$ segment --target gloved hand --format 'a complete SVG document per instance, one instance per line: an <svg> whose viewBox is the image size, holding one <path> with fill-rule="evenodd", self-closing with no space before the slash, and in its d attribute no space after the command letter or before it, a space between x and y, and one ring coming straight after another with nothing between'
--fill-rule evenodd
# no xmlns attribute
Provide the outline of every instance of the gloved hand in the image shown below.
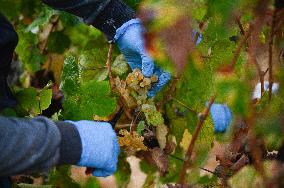
<svg viewBox="0 0 284 188"><path fill-rule="evenodd" d="M166 72L159 68L155 66L153 61L147 52L145 48L145 44L143 35L144 29L139 19L132 19L124 24L116 30L116 34L114 40L118 46L122 54L123 54L132 70L139 68L142 72L145 77L149 77L156 73L158 80L149 91L148 94L149 97L153 97L156 93L160 91L166 83L170 80L171 76L169 72Z"/></svg>
<svg viewBox="0 0 284 188"><path fill-rule="evenodd" d="M118 156L120 150L116 134L109 123L103 122L98 122L82 120L77 122L67 121L75 125L79 133L81 139L82 145L82 151L81 158L77 165L87 167L94 168L93 175L99 177L105 177L113 174L117 169Z"/></svg>
<svg viewBox="0 0 284 188"><path fill-rule="evenodd" d="M210 109L211 116L214 124L214 128L215 132L222 132L226 131L227 127L230 126L230 125L232 121L232 114L228 106L224 104L219 104L213 103Z"/></svg>
<svg viewBox="0 0 284 188"><path fill-rule="evenodd" d="M253 94L252 99L260 99L262 97L261 94L261 84L259 81L255 87ZM273 83L272 86L272 92L273 94L278 92L279 88L279 83ZM269 89L269 83L268 81L264 81L264 91L268 91Z"/></svg>
<svg viewBox="0 0 284 188"><path fill-rule="evenodd" d="M198 46L201 42L203 37L202 33L199 33L198 37L195 45ZM196 31L193 31L193 36L192 37L194 41L196 34L198 34Z"/></svg>

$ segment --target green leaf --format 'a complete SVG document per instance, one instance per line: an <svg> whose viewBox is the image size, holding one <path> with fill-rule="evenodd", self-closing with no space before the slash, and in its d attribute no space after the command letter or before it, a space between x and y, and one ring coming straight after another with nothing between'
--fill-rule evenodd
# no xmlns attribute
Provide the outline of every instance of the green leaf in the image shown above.
<svg viewBox="0 0 284 188"><path fill-rule="evenodd" d="M258 171L257 171L252 167L254 166L245 166L236 174L230 178L228 182L231 188L243 188L244 186L244 182L246 183L246 187L256 187L263 188L265 187L261 180L262 179ZM273 168L273 162L269 161L268 161L264 163L264 167L265 173L270 178L274 170L272 170Z"/></svg>
<svg viewBox="0 0 284 188"><path fill-rule="evenodd" d="M106 79L108 77L108 73L105 66L105 62L104 58L102 58L99 52L100 51L91 50L87 50L89 51L85 51L80 55L79 60L79 70L80 82L83 83L92 80L102 81Z"/></svg>
<svg viewBox="0 0 284 188"><path fill-rule="evenodd" d="M61 77L61 88L63 91L65 96L66 95L74 95L74 93L78 93L79 91L79 70L77 62L75 57L73 56L69 56L64 60L64 64L63 71Z"/></svg>
<svg viewBox="0 0 284 188"><path fill-rule="evenodd" d="M282 144L284 140L283 133L283 118L282 120L283 112L283 103L279 103L280 99L280 96L273 96L273 99L271 103L265 108L265 112L261 114L261 117L257 118L256 122L255 131L258 137L262 137L269 151L278 150L279 148Z"/></svg>
<svg viewBox="0 0 284 188"><path fill-rule="evenodd" d="M18 105L26 111L31 112L31 110L34 114L38 114L40 112L39 108L39 104L37 98L37 92L35 88L26 88L28 89L23 89L17 93L16 94L17 101L19 101Z"/></svg>
<svg viewBox="0 0 284 188"><path fill-rule="evenodd" d="M67 49L69 48L71 44L71 40L69 38L64 32L65 31L56 31L51 33L48 39L48 45L47 43L48 51L51 52L61 54Z"/></svg>
<svg viewBox="0 0 284 188"><path fill-rule="evenodd" d="M206 0L193 0L190 4L191 8L192 6L191 13L193 18L198 21L202 21L205 16L207 12L207 7Z"/></svg>
<svg viewBox="0 0 284 188"><path fill-rule="evenodd" d="M104 117L109 115L115 110L116 106L116 99L111 96L111 92L108 81L103 81L99 82L95 80L88 81L81 84L79 82L79 70L77 62L75 57L70 56L65 59L63 71L62 76L62 80L61 87L64 93L65 97L63 105L64 110L63 115L65 119L74 120L81 120L83 119L88 120L92 120L94 115Z"/></svg>
<svg viewBox="0 0 284 188"><path fill-rule="evenodd" d="M197 157L196 161L195 162L196 165L202 165L203 163L206 159L209 152L213 146L214 140L215 140L214 131L214 127L212 119L209 117L208 116L204 122L197 139L194 150L195 150Z"/></svg>
<svg viewBox="0 0 284 188"><path fill-rule="evenodd" d="M70 187L75 188L80 188L79 184L74 181L70 176L71 176L71 166L70 166L64 165L66 166L61 166L53 169L50 171L49 178L49 184L53 185L53 187L70 188Z"/></svg>
<svg viewBox="0 0 284 188"><path fill-rule="evenodd" d="M213 71L209 65L210 64L205 64L202 68L192 57L186 66L182 76L181 80L178 84L177 88L176 97L179 101L182 101L186 105L194 110L195 110L197 106L204 106L204 105L208 100L212 94L214 90L213 85L214 87L213 80Z"/></svg>
<svg viewBox="0 0 284 188"><path fill-rule="evenodd" d="M30 87L32 88L23 89L16 93L16 97L18 102L18 107L20 107L26 111L33 115L37 115L42 113L42 111L48 108L51 103L52 95L52 89L44 89L40 91L38 91L34 88Z"/></svg>
<svg viewBox="0 0 284 188"><path fill-rule="evenodd" d="M64 25L65 26L69 27L73 27L79 24L80 23L79 19L75 16L69 13L62 11L60 13L60 19Z"/></svg>
<svg viewBox="0 0 284 188"><path fill-rule="evenodd" d="M86 185L83 186L86 188L100 188L101 187L97 178L95 177L91 177L89 178L88 179Z"/></svg>
<svg viewBox="0 0 284 188"><path fill-rule="evenodd" d="M23 188L52 188L52 185L37 185L29 184L21 183L16 185L18 186L16 187Z"/></svg>
<svg viewBox="0 0 284 188"><path fill-rule="evenodd" d="M52 97L52 89L42 89L44 90L40 91L39 95L40 99L40 109L43 110L47 109L50 106Z"/></svg>
<svg viewBox="0 0 284 188"><path fill-rule="evenodd" d="M145 122L144 121L140 121L137 126L137 130L136 131L139 136L143 135L142 134L142 132L145 128Z"/></svg>
<svg viewBox="0 0 284 188"><path fill-rule="evenodd" d="M17 117L17 114L14 109L10 108L6 108L0 111L0 115L7 117Z"/></svg>
<svg viewBox="0 0 284 188"><path fill-rule="evenodd" d="M93 117L93 115L97 115L103 117L110 115L115 109L116 107L116 100L110 94L111 91L109 86L109 82L107 81L98 82L94 80L93 80L82 85L81 90L81 99L80 109L84 115L88 119Z"/></svg>
<svg viewBox="0 0 284 188"><path fill-rule="evenodd" d="M40 14L37 17L26 29L25 31L27 32L31 32L38 27L38 29L39 29L45 25L49 23L51 17L57 13L59 12L55 10L48 7L44 7Z"/></svg>
<svg viewBox="0 0 284 188"><path fill-rule="evenodd" d="M41 64L43 64L44 60L44 58L40 53L39 49L37 47L38 41L37 36L29 32L28 33L26 32L21 31L19 32L18 33L19 37L19 41L18 45L16 49L16 53L18 54L20 62L23 63L25 70L29 71L30 72L35 72L39 70L40 70Z"/></svg>
<svg viewBox="0 0 284 188"><path fill-rule="evenodd" d="M218 178L217 176L213 176L211 177L207 175L200 177L198 181L198 185L199 184L205 187L218 187Z"/></svg>
<svg viewBox="0 0 284 188"><path fill-rule="evenodd" d="M126 153L122 151L119 156L119 157L118 163L117 170L114 175L115 176L116 184L119 187L127 187L128 184L130 180L131 171L130 166L126 159L127 157Z"/></svg>

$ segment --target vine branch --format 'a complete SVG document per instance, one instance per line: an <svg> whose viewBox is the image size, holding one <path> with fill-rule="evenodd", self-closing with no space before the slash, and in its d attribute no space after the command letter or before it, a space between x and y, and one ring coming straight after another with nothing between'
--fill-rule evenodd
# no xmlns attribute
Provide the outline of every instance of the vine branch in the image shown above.
<svg viewBox="0 0 284 188"><path fill-rule="evenodd" d="M111 88L112 91L114 91L115 86L112 73L111 68L112 53L113 49L113 45L111 42L110 44L107 57L106 65L108 72L109 77L109 81Z"/></svg>
<svg viewBox="0 0 284 188"><path fill-rule="evenodd" d="M192 136L192 138L185 156L185 159L181 170L180 173L179 183L183 185L185 184L185 180L186 172L190 164L191 156L193 152L194 146L199 134L204 122L206 119L209 113L209 111L211 107L214 102L215 98L216 97L212 96L209 101L207 108L203 111L199 117L199 119L196 127Z"/></svg>
<svg viewBox="0 0 284 188"><path fill-rule="evenodd" d="M269 65L269 100L271 100L272 96L273 77L273 65L272 61L273 49L273 41L274 33L274 29L276 22L276 12L278 11L274 10L273 13L271 27L270 35L269 40L269 63L268 61Z"/></svg>
<svg viewBox="0 0 284 188"><path fill-rule="evenodd" d="M172 95L173 95L176 89L177 84L179 79L178 77L175 77L172 82L172 83L170 87L166 93L166 95L164 95L163 99L158 103L157 108L159 109L167 102L172 99Z"/></svg>
<svg viewBox="0 0 284 188"><path fill-rule="evenodd" d="M239 43L234 55L230 65L233 69L234 68L238 58L240 54L242 48L246 43L247 39L250 37L252 30L253 26L252 28L252 24L251 23L247 32L245 32L245 33L242 37L240 41L240 43Z"/></svg>
<svg viewBox="0 0 284 188"><path fill-rule="evenodd" d="M240 17L239 15L235 20L235 21L238 26L240 30L241 35L245 35L245 31L241 22Z"/></svg>
<svg viewBox="0 0 284 188"><path fill-rule="evenodd" d="M39 50L40 48L40 53L43 54L44 54L47 46L49 37L52 31L54 31L54 29L57 25L59 21L59 15L57 15L53 18L51 18L49 25L45 28L42 34L43 36L43 41L41 45L40 43Z"/></svg>
<svg viewBox="0 0 284 188"><path fill-rule="evenodd" d="M210 173L214 175L218 176L216 173L208 169L201 167L197 167L200 169ZM169 156L179 161L183 162L185 161L181 158L171 154L169 154Z"/></svg>

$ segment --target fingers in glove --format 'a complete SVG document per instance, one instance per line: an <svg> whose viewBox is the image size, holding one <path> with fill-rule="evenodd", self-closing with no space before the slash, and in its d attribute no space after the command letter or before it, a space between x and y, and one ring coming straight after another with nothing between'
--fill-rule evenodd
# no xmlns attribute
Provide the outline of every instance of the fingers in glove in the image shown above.
<svg viewBox="0 0 284 188"><path fill-rule="evenodd" d="M115 172L109 172L102 169L95 169L92 173L93 176L100 177L106 177L111 175Z"/></svg>
<svg viewBox="0 0 284 188"><path fill-rule="evenodd" d="M230 124L232 119L232 115L229 108L225 105L219 104L213 104L210 110L212 118L213 119L215 132L224 132L226 129Z"/></svg>
<svg viewBox="0 0 284 188"><path fill-rule="evenodd" d="M160 91L168 82L171 78L171 74L168 72L165 72L161 73L161 74L158 79L158 82L155 84L153 86L148 92L148 97L152 97L156 95L156 93Z"/></svg>
<svg viewBox="0 0 284 188"><path fill-rule="evenodd" d="M154 69L154 63L151 57L145 52L144 52L142 53L141 54L142 61L142 65L141 69L142 73L145 77L149 77L152 76Z"/></svg>
<svg viewBox="0 0 284 188"><path fill-rule="evenodd" d="M141 61L142 62L140 54L136 53L138 54L133 55L135 54L129 54L131 55L125 54L123 54L126 60L132 71L135 69L140 69L140 71L142 67L141 63L142 65Z"/></svg>

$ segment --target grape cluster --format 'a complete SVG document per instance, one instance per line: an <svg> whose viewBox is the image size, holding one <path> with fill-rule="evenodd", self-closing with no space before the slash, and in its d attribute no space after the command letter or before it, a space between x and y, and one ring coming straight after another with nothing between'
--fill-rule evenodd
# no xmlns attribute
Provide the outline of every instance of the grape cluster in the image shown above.
<svg viewBox="0 0 284 188"><path fill-rule="evenodd" d="M148 100L147 95L148 91L152 86L153 83L157 82L158 78L155 74L149 78L143 76L142 72L138 69L134 69L133 72L129 73L125 81L121 80L117 77L115 81L116 88L120 94L124 99L128 107L133 108L140 106L143 104L147 103Z"/></svg>
<svg viewBox="0 0 284 188"><path fill-rule="evenodd" d="M164 124L164 120L161 113L158 111L153 100L153 99L147 97L148 90L152 87L152 85L158 81L158 76L154 75L149 78L143 76L142 72L138 69L134 69L133 72L129 73L125 81L118 78L116 78L115 82L117 90L123 98L126 104L129 108L134 109L137 111L143 112L145 118L148 125L157 126L162 125Z"/></svg>

